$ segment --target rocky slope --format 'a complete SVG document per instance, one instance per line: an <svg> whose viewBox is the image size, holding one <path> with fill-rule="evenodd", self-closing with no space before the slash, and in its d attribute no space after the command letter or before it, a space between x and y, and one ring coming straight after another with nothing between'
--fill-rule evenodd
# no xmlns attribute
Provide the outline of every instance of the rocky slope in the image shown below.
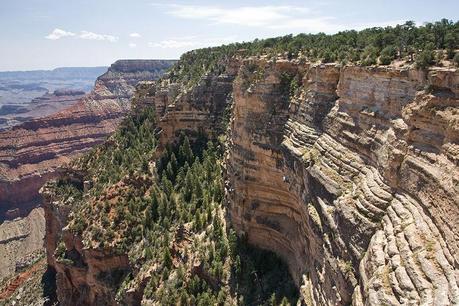
<svg viewBox="0 0 459 306"><path fill-rule="evenodd" d="M172 65L175 61L153 60L120 60L113 64L108 71L97 79L93 91L72 106L53 115L24 123L9 130L0 133L0 204L1 219L8 217L7 210L17 209L14 215L26 215L30 209L40 202L38 190L45 181L56 177L59 166L81 153L100 143L115 130L121 119L130 108L130 100L139 81L151 81L161 76L164 71Z"/></svg>

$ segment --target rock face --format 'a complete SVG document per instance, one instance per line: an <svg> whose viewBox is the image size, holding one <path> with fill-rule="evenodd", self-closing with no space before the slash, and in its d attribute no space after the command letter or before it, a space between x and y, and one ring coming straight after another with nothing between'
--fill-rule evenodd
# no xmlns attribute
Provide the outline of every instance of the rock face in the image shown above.
<svg viewBox="0 0 459 306"><path fill-rule="evenodd" d="M117 305L114 287L125 274L130 272L136 268L134 263L129 262L127 254L114 254L107 250L84 248L81 237L74 235L65 228L68 216L72 208L71 203L63 203L57 200L54 189L45 186L40 190L44 198L44 204L46 224L46 237L45 242L48 264L56 273L56 283L58 299L61 305ZM223 129L221 118L226 107L231 99L232 85L239 66L238 61L229 63L225 73L217 75L207 75L199 84L186 91L178 92L178 84L169 82L167 78L161 83L143 82L137 86L137 93L133 99L134 111L142 111L142 107L153 106L157 109L160 145L159 152L168 142L172 142L183 131L195 138L200 133L214 134ZM138 305L142 299L142 293L150 276L146 276L138 288L134 288L125 295L128 304ZM67 170L59 174L62 179L71 181L78 186L84 185L81 174ZM64 242L65 250L59 260L59 240ZM65 261L72 258L72 262Z"/></svg>
<svg viewBox="0 0 459 306"><path fill-rule="evenodd" d="M412 304L447 305L459 303L459 167L459 74L457 69L433 68L426 72L408 68L342 66L334 64L318 65L285 60L269 61L262 58L229 61L225 73L205 76L198 85L186 90L164 78L160 84L144 84L138 87L139 93L135 99L138 108L151 104L156 108L160 130L160 148L175 139L182 130L192 136L200 132L214 136L225 127L221 119L226 110L230 110L225 169L228 218L239 234L245 234L251 244L276 252L285 260L301 292L303 302L308 305L383 305ZM51 195L46 201L48 262L57 272L57 288L61 303L116 304L110 285L96 276L131 270L134 263L127 263L125 257L96 250L82 248L78 239L61 230L66 224L68 206L54 203ZM59 263L55 256L61 234L65 243L66 256L82 266L73 267Z"/></svg>
<svg viewBox="0 0 459 306"><path fill-rule="evenodd" d="M0 220L5 218L5 213L11 209L20 209L20 215L26 215L29 210L40 202L38 191L44 182L55 177L58 173L57 168L77 155L104 141L107 136L113 132L130 107L130 99L134 93L136 84L140 81L150 81L158 78L175 61L153 60L120 60L113 64L106 73L98 78L92 92L85 96L72 106L53 115L24 123L11 129L0 133Z"/></svg>
<svg viewBox="0 0 459 306"><path fill-rule="evenodd" d="M222 133L224 127L221 119L223 116L227 106L231 104L232 96L233 82L239 69L240 61L236 59L225 62L225 69L224 73L218 74L208 74L201 78L200 82L196 85L186 89L181 88L180 84L172 83L167 78L159 84L151 84L146 83L138 88L138 97L136 97L136 105L140 108L148 106L155 107L158 120L158 126L160 129L160 150L166 144L174 141L181 132L186 132L191 136L195 136L199 133L216 136Z"/></svg>
<svg viewBox="0 0 459 306"><path fill-rule="evenodd" d="M318 66L285 61L273 63L247 61L241 69L234 87L234 105L228 161L228 198L230 218L238 231L246 233L251 243L275 251L286 260L307 304L370 304L374 305L406 303L444 305L459 303L458 279L459 241L457 237L459 223L458 118L459 73L455 70L434 69L425 74L415 70L388 68L341 67L331 64ZM285 78L297 78L297 88L290 102L285 98ZM247 70L252 65L264 76L253 82Z"/></svg>
<svg viewBox="0 0 459 306"><path fill-rule="evenodd" d="M43 239L45 231L45 227L44 212L42 208L37 208L32 210L30 214L25 218L12 221L6 221L0 225L0 256L2 259L0 265L0 280L16 272L34 261L43 254Z"/></svg>

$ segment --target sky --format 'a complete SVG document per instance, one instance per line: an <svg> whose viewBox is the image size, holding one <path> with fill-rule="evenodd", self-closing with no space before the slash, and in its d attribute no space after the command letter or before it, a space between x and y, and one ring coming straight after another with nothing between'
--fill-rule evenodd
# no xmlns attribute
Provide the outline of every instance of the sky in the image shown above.
<svg viewBox="0 0 459 306"><path fill-rule="evenodd" d="M332 33L349 29L362 29L368 27L394 25L410 20L420 24L447 18L457 22L459 15L459 0L428 1L412 0L360 1L356 0L274 1L267 0L259 1L166 1L144 0L0 0L0 71L19 70L52 69L58 67L91 66L102 66L109 65L118 59L136 58L153 59L177 59L182 53L197 48L290 34L323 32Z"/></svg>

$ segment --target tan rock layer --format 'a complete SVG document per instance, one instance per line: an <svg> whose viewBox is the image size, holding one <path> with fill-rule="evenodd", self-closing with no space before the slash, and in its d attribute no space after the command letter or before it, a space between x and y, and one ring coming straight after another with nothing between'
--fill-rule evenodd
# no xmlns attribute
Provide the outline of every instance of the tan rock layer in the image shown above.
<svg viewBox="0 0 459 306"><path fill-rule="evenodd" d="M458 139L458 93L459 75L457 70L433 69L427 74L409 69L349 67L330 65L312 65L283 61L272 62L256 61L258 71L263 71L263 77L247 89L248 80L243 65L234 86L234 103L227 171L228 181L227 195L231 220L240 233L247 233L250 242L276 252L286 260L307 304L329 304L366 303L375 305L405 303L445 305L459 303L458 280L459 242L458 238L459 214L457 151ZM297 75L302 80L300 88L288 104L279 93L283 92L282 78L284 74ZM244 66L255 64L250 59Z"/></svg>

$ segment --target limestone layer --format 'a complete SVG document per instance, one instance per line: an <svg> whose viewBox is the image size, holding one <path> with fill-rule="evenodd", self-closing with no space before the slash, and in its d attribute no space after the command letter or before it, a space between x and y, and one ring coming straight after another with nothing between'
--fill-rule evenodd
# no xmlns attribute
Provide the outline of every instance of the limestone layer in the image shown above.
<svg viewBox="0 0 459 306"><path fill-rule="evenodd" d="M43 244L43 240L45 229L45 222L43 208L37 208L32 210L26 218L3 222L0 226L0 258L2 258L0 265L0 280L9 276L23 269L35 261L44 254Z"/></svg>

